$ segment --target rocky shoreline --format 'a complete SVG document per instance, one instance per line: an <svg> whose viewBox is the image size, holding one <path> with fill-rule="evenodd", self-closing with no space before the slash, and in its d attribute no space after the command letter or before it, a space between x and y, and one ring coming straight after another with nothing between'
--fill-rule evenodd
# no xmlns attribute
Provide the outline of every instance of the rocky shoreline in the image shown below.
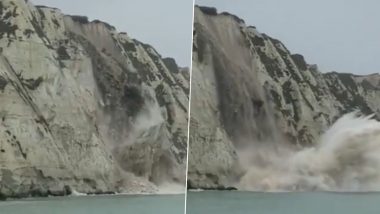
<svg viewBox="0 0 380 214"><path fill-rule="evenodd" d="M1 193L0 194L0 201L13 200L31 198L35 198L56 197L62 197L75 195L74 191L68 186L65 186L63 190L46 190L36 189L25 192L18 192L13 194L5 195ZM81 194L89 196L94 195L113 195L118 194L117 192L109 191L102 191L97 191L89 192L85 193L81 193Z"/></svg>
<svg viewBox="0 0 380 214"><path fill-rule="evenodd" d="M223 185L215 186L200 186L192 184L192 182L190 181L188 181L187 186L187 190L196 190L213 191L230 191L239 190L235 187L231 186L221 186Z"/></svg>

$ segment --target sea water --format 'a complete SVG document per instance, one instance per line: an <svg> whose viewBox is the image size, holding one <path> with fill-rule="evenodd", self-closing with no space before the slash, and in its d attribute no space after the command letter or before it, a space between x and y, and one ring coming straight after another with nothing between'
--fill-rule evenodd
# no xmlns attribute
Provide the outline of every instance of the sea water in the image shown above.
<svg viewBox="0 0 380 214"><path fill-rule="evenodd" d="M66 197L59 197L35 199L30 199L0 202L0 214L82 214L184 214L185 194L179 194L177 195L148 195L128 196L124 195L108 196L88 196Z"/></svg>
<svg viewBox="0 0 380 214"><path fill-rule="evenodd" d="M187 214L380 214L380 193L338 193L316 192L289 192L275 193L253 192L229 191L206 191L202 192L189 192L187 196Z"/></svg>

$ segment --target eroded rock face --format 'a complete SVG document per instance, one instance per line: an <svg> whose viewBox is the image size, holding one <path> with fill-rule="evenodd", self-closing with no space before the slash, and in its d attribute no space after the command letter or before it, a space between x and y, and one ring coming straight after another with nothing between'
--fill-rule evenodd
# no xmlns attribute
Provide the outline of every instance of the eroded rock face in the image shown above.
<svg viewBox="0 0 380 214"><path fill-rule="evenodd" d="M321 133L339 117L343 114L357 109L366 114L374 113L380 119L380 99L379 74L364 76L340 73L321 73L316 66L308 64L300 54L291 54L281 42L257 31L255 27L248 26L238 17L225 13L217 14L215 10L211 8L195 7L193 55L191 114L189 164L189 172L188 176L190 188L217 188L221 186L229 186L239 177L241 172L238 161L237 150L248 146L253 142L258 143L283 142L295 146L302 147L314 144Z"/></svg>
<svg viewBox="0 0 380 214"><path fill-rule="evenodd" d="M0 194L7 196L26 196L35 194L66 194L73 190L81 192L130 192L153 191L162 183L173 182L184 184L185 176L189 79L188 71L177 66L174 60L161 58L154 48L129 37L126 33L119 33L110 25L97 20L91 22L85 17L63 15L59 9L44 7L35 7L30 2L22 0L1 0L0 5L0 158Z"/></svg>

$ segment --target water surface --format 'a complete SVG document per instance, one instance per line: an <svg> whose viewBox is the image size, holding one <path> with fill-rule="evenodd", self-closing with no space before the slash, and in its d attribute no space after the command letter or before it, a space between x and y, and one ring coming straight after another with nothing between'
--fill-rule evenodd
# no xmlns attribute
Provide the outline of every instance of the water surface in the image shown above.
<svg viewBox="0 0 380 214"><path fill-rule="evenodd" d="M262 193L230 191L206 191L202 192L189 192L187 196L187 214L275 214L380 214L380 193L322 193L318 192L314 193Z"/></svg>
<svg viewBox="0 0 380 214"><path fill-rule="evenodd" d="M31 199L16 201L10 201L0 202L0 214L82 214L183 214L184 211L185 197L184 193L179 195L158 195L122 196L91 196L69 197L57 197L51 198Z"/></svg>

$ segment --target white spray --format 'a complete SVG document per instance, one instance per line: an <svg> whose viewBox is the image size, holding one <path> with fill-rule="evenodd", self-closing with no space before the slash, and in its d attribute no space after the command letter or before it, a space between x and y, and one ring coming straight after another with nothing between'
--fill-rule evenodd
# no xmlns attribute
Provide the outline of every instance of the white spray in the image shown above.
<svg viewBox="0 0 380 214"><path fill-rule="evenodd" d="M338 120L322 135L318 144L313 147L306 148L299 150L279 144L269 144L269 146L253 147L254 152L250 151L239 152L240 161L246 171L237 185L239 189L258 191L380 191L380 122L372 118L372 116L359 116L357 112L353 112L345 115Z"/></svg>

